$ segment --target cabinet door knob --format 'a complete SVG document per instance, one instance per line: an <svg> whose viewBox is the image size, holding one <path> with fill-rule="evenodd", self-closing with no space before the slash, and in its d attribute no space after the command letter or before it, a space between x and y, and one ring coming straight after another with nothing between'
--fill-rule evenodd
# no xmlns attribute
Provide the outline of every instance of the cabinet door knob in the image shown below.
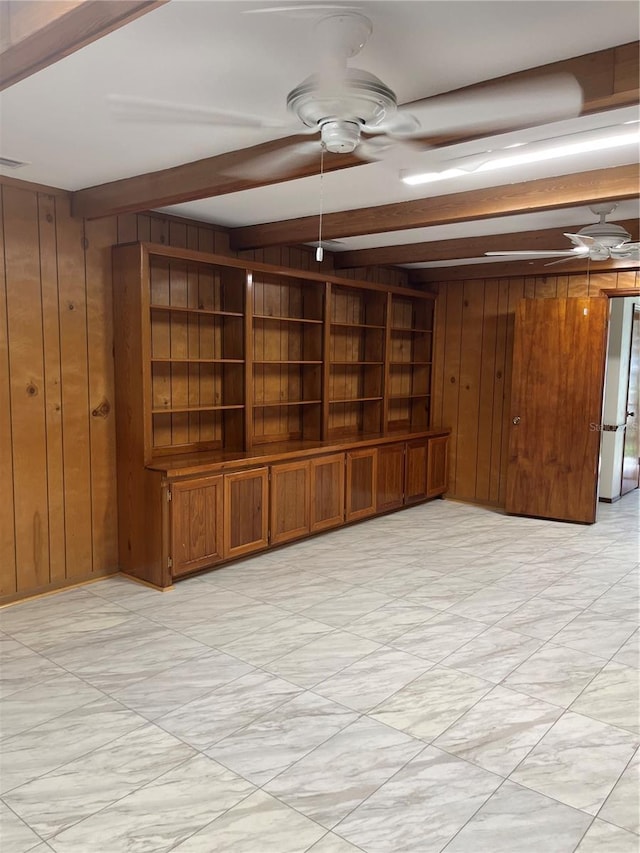
<svg viewBox="0 0 640 853"><path fill-rule="evenodd" d="M513 416L512 422L514 425L518 425L521 421L521 419L519 416L515 416L514 418Z"/></svg>

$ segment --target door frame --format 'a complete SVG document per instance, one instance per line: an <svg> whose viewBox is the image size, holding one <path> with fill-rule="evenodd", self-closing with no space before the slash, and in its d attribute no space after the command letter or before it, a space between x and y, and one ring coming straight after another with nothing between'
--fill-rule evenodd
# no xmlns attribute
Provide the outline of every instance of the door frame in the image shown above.
<svg viewBox="0 0 640 853"><path fill-rule="evenodd" d="M640 288L626 288L622 289L608 288L604 288L599 291L600 295L609 299L613 298L636 297L640 297ZM606 369L605 372L602 390L602 399L604 403L604 398L606 378ZM597 499L600 501L607 503L615 502L623 496L621 495L611 501L609 500Z"/></svg>

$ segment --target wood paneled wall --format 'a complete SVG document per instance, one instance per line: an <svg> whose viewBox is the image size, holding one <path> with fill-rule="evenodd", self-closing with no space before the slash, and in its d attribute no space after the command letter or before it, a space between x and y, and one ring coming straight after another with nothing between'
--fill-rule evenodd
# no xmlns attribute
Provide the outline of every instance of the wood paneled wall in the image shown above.
<svg viewBox="0 0 640 853"><path fill-rule="evenodd" d="M207 224L190 223L161 215L128 215L84 222L71 217L68 194L0 177L0 474L6 494L0 504L0 602L118 571L117 548L111 251L112 244L142 240L232 255L226 231ZM284 247L239 255L302 269L318 269L312 249ZM406 283L405 274L382 269L373 274L374 281L391 284ZM322 266L332 270L330 253Z"/></svg>
<svg viewBox="0 0 640 853"><path fill-rule="evenodd" d="M439 293L436 310L434 357L433 425L450 427L452 431L450 450L450 497L499 506L504 506L515 305L522 298L538 298L598 295L602 288L617 289L640 287L640 274L636 270L599 274L563 275L441 282L433 287Z"/></svg>

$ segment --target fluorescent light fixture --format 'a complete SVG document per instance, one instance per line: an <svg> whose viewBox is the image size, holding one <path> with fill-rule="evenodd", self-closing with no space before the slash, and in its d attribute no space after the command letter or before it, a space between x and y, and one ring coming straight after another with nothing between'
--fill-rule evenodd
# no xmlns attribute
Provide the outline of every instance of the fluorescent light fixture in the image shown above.
<svg viewBox="0 0 640 853"><path fill-rule="evenodd" d="M487 152L487 158L482 160L480 155L471 161L479 164L468 168L450 168L440 172L432 172L420 174L401 174L402 181L409 185L418 185L461 176L467 174L485 172L585 153L595 151L612 149L632 144L640 145L640 130L633 129L598 138L575 139L579 134L572 135L575 141L549 144L553 140L546 140L544 144L536 143L527 144L521 154L505 154L499 151Z"/></svg>

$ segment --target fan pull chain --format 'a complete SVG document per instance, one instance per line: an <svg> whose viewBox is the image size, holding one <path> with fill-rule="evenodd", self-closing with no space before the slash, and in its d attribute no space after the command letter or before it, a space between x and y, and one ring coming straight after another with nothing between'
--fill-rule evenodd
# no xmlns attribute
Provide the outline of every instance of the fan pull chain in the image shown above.
<svg viewBox="0 0 640 853"><path fill-rule="evenodd" d="M318 245L316 251L316 262L322 262L323 258L322 235L323 212L324 190L324 144L321 148L320 171L320 189L319 212L319 232Z"/></svg>

